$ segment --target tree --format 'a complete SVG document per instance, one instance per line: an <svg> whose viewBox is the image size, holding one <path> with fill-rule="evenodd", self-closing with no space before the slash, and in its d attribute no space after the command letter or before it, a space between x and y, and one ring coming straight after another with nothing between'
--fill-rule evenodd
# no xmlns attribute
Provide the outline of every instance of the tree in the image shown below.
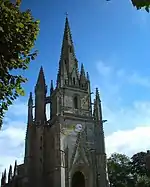
<svg viewBox="0 0 150 187"><path fill-rule="evenodd" d="M137 153L131 157L131 159L125 155L116 153L111 155L110 159L109 157L108 160L108 173L111 186L112 187L149 187L150 185L150 178L148 173L145 167L145 159L146 153L144 152L139 152L141 153Z"/></svg>
<svg viewBox="0 0 150 187"><path fill-rule="evenodd" d="M150 0L129 0L132 2L133 6L135 6L138 10L142 8L145 8L146 11L149 12L150 4ZM106 0L109 1L111 0Z"/></svg>
<svg viewBox="0 0 150 187"><path fill-rule="evenodd" d="M146 11L149 12L150 4L150 0L131 0L131 1L133 5L134 6L138 9L145 8Z"/></svg>
<svg viewBox="0 0 150 187"><path fill-rule="evenodd" d="M135 154L131 157L131 160L132 170L135 174L136 173L140 176L146 176L144 175L148 176L149 172L146 167L146 159L147 153L145 152L140 152Z"/></svg>
<svg viewBox="0 0 150 187"><path fill-rule="evenodd" d="M33 60L37 54L37 51L31 52L33 48L39 32L39 21L34 19L31 14L31 10L21 11L20 6L21 0L17 0L15 4L10 2L9 0L0 0L0 125L1 127L5 111L8 110L8 106L12 104L13 100L14 100L20 95L24 95L24 91L22 87L22 83L25 83L27 80L17 72L17 74L15 70L26 70L31 60Z"/></svg>
<svg viewBox="0 0 150 187"><path fill-rule="evenodd" d="M131 187L129 186L134 187L134 177L131 173L131 171L130 158L125 155L116 153L114 155L113 153L109 159L108 157L108 174L111 186L112 187Z"/></svg>

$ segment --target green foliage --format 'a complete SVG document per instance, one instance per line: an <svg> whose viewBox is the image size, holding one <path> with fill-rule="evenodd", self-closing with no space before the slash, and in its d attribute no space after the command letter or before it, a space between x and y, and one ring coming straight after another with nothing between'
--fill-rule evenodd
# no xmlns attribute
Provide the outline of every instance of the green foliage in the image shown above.
<svg viewBox="0 0 150 187"><path fill-rule="evenodd" d="M130 159L125 155L114 153L116 154L112 154L110 158L108 160L108 170L109 178L111 185L111 187L128 187L132 186L133 187L134 180L134 176L131 174L131 170Z"/></svg>
<svg viewBox="0 0 150 187"><path fill-rule="evenodd" d="M150 4L150 0L131 0L133 5L134 6L138 9L145 8L146 11L149 12Z"/></svg>
<svg viewBox="0 0 150 187"><path fill-rule="evenodd" d="M149 12L150 4L150 0L129 0L132 2L133 6L135 6L138 10L142 8L145 8L146 11ZM111 0L106 0L109 1Z"/></svg>
<svg viewBox="0 0 150 187"><path fill-rule="evenodd" d="M131 159L125 155L120 154L116 153L111 155L111 156L108 160L108 172L109 178L111 185L111 187L149 187L150 185L150 179L148 171L146 168L146 164L145 160L147 153L143 152L141 152L132 156Z"/></svg>
<svg viewBox="0 0 150 187"><path fill-rule="evenodd" d="M147 175L148 177L149 173L149 172L146 167L146 159L147 153L145 152L141 152L134 154L131 159L132 169L133 172L138 174L139 176L143 176Z"/></svg>
<svg viewBox="0 0 150 187"><path fill-rule="evenodd" d="M27 10L23 12L20 11L20 7L21 0L17 0L15 5L8 0L0 0L0 126L2 125L2 121L4 116L4 113L16 98L20 95L24 95L24 91L22 88L22 83L25 83L27 80L23 76L16 74L14 70L26 70L31 60L34 60L38 52L36 51L32 53L30 52L34 46L37 36L39 32L39 21L34 19L31 14L31 10Z"/></svg>

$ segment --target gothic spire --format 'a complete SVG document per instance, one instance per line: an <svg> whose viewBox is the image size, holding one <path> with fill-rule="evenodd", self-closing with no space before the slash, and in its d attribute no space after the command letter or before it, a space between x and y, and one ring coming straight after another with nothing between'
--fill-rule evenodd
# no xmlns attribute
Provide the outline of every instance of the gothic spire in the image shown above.
<svg viewBox="0 0 150 187"><path fill-rule="evenodd" d="M46 99L47 87L45 81L44 72L42 67L41 66L40 70L36 86L35 87L35 121L39 123L44 123L46 120L46 101L45 103Z"/></svg>
<svg viewBox="0 0 150 187"><path fill-rule="evenodd" d="M50 91L50 93L51 95L54 89L53 84L53 80L51 80Z"/></svg>
<svg viewBox="0 0 150 187"><path fill-rule="evenodd" d="M61 53L59 64L59 66L57 78L57 87L60 86L65 85L63 84L70 83L71 81L71 79L70 75L73 71L75 68L75 70L78 69L78 63L76 57L75 58L74 46L73 44L71 32L69 24L68 17L66 16L65 26L63 38Z"/></svg>
<svg viewBox="0 0 150 187"><path fill-rule="evenodd" d="M83 85L86 83L86 79L84 67L83 62L81 65L80 79L80 84Z"/></svg>
<svg viewBox="0 0 150 187"><path fill-rule="evenodd" d="M101 106L101 102L99 94L98 88L96 88L96 93L94 103L94 110L93 115L95 119L95 120L100 121L102 121L102 113Z"/></svg>
<svg viewBox="0 0 150 187"><path fill-rule="evenodd" d="M15 159L14 171L13 175L16 176L17 174L17 161Z"/></svg>
<svg viewBox="0 0 150 187"><path fill-rule="evenodd" d="M90 80L89 73L87 71L87 73L86 77L89 82Z"/></svg>
<svg viewBox="0 0 150 187"><path fill-rule="evenodd" d="M6 170L5 168L3 175L3 182L5 185L6 181Z"/></svg>
<svg viewBox="0 0 150 187"><path fill-rule="evenodd" d="M32 92L30 92L30 94L28 102L28 124L30 124L31 125L33 121L33 105Z"/></svg>
<svg viewBox="0 0 150 187"><path fill-rule="evenodd" d="M8 176L8 182L10 182L12 178L12 167L11 164L9 169Z"/></svg>
<svg viewBox="0 0 150 187"><path fill-rule="evenodd" d="M81 74L80 75L85 77L85 72L83 62L81 65Z"/></svg>
<svg viewBox="0 0 150 187"><path fill-rule="evenodd" d="M44 73L43 68L41 65L40 71L38 77L37 84L36 85L36 89L42 89L46 87Z"/></svg>
<svg viewBox="0 0 150 187"><path fill-rule="evenodd" d="M72 47L70 48L73 56L75 57L74 48L72 37L70 28L69 23L68 17L66 16L65 26L63 39L62 48L61 55L63 55L63 52L66 52L64 51L68 49L65 47Z"/></svg>
<svg viewBox="0 0 150 187"><path fill-rule="evenodd" d="M95 137L95 144L96 152L101 154L102 152L104 155L105 151L105 147L104 136L103 124L102 115L101 102L99 94L98 88L96 88L96 94L94 102L94 111L93 115L95 122L94 130L95 132L94 131Z"/></svg>

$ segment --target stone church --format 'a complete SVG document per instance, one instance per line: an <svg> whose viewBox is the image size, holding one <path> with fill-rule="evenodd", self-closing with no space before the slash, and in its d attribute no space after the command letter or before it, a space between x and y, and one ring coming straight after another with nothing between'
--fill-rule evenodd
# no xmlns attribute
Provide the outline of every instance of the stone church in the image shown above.
<svg viewBox="0 0 150 187"><path fill-rule="evenodd" d="M47 94L48 89L46 85L43 68L41 67L35 89L35 99L33 103L32 93L30 93L28 104L28 118L25 142L25 150L24 163L18 166L16 162L13 170L11 165L7 177L6 174L6 170L2 173L1 184L2 187L109 187L107 172L105 145L102 114L101 102L98 89L96 89L94 104L91 100L91 92L89 75L85 72L83 64L81 66L81 72L78 71L78 62L75 53L68 18L66 18L64 33L57 77L56 86L53 86L53 81L51 81L49 97ZM50 107L50 119L46 119L46 106L48 103Z"/></svg>

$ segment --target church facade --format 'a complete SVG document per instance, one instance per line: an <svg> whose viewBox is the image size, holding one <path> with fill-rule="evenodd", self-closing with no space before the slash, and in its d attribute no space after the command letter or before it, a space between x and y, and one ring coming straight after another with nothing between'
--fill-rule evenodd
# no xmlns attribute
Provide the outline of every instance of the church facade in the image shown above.
<svg viewBox="0 0 150 187"><path fill-rule="evenodd" d="M2 175L1 184L2 187L81 187L109 187L109 183L107 175L107 168L103 124L101 102L98 89L96 89L94 104L91 100L91 92L89 75L85 72L83 64L81 66L81 72L78 71L78 62L75 55L73 42L69 25L68 18L66 18L63 40L59 65L56 87L53 86L53 81L51 81L49 97L47 94L48 89L46 85L43 68L41 67L35 89L35 99L33 103L32 93L31 92L28 102L28 118L25 142L25 150L24 163L20 165L15 164L14 171L12 173L12 166L10 166L7 182L6 180L6 169ZM46 104L50 103L50 119L46 120Z"/></svg>

